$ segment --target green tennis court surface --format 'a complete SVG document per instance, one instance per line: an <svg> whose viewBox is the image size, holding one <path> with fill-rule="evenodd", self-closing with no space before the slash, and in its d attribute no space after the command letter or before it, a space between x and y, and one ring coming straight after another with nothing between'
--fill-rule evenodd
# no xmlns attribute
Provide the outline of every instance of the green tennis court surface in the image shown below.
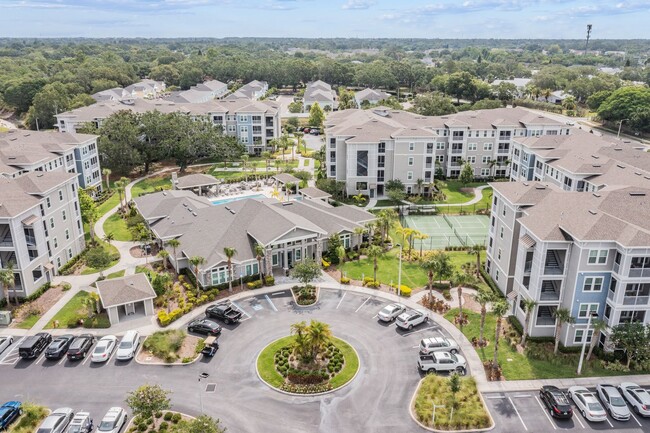
<svg viewBox="0 0 650 433"><path fill-rule="evenodd" d="M426 240L414 240L414 248L419 249L421 243L423 249L427 250L442 249L449 246L469 246L477 244L485 246L487 244L489 221L489 217L481 215L453 216L430 216L414 215L402 217L402 225L416 230L429 236Z"/></svg>

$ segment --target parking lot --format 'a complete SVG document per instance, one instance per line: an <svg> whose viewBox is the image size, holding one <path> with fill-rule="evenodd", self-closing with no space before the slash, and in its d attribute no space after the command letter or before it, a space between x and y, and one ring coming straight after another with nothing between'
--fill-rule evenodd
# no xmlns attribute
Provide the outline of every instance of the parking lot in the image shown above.
<svg viewBox="0 0 650 433"><path fill-rule="evenodd" d="M606 422L591 422L585 419L573 405L574 411L573 417L569 420L559 420L550 416L548 411L539 397L539 391L503 393L487 393L482 395L495 421L496 425L494 432L503 433L516 433L520 432L541 433L546 433L558 430L570 430L578 432L592 432L601 431L635 433L650 432L650 419L641 417L633 413L629 421L621 422L614 420L610 415Z"/></svg>
<svg viewBox="0 0 650 433"><path fill-rule="evenodd" d="M74 362L66 360L50 361L41 356L32 360L20 360L17 355L20 338L0 356L0 400L34 401L52 408L68 406L76 410L89 410L97 423L110 406L124 406L125 395L143 383L158 383L174 392L171 397L175 409L193 415L199 415L201 404L209 415L220 418L230 432L338 432L362 429L375 432L421 431L408 415L408 407L415 388L422 375L417 369L419 339L444 335L444 330L432 320L409 331L400 330L392 323L382 323L377 318L377 312L386 305L398 300L395 296L389 299L339 290L321 289L318 305L297 308L289 290L251 296L235 302L233 306L243 312L242 322L225 326L219 339L220 348L214 358L202 358L192 365L171 367L139 364L135 361L121 362L112 357L107 363L95 364L88 359ZM351 343L359 354L361 365L359 373L350 385L329 396L318 398L286 396L270 389L260 382L255 373L255 361L259 352L266 344L289 333L290 325L298 321L319 320L330 324L333 334ZM177 322L183 329L190 320L204 315L201 310ZM287 417L294 419L291 425L269 422ZM373 416L359 418L358 414L372 409ZM207 373L209 377L198 380L200 373Z"/></svg>

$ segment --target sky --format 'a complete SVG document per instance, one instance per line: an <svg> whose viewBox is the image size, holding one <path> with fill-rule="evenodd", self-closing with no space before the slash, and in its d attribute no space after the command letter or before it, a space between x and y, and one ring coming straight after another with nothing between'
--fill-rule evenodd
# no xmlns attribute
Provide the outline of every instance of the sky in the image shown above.
<svg viewBox="0 0 650 433"><path fill-rule="evenodd" d="M535 38L584 39L587 24L593 24L592 39L650 38L650 0L316 0L0 0L0 37L273 37L438 38Z"/></svg>

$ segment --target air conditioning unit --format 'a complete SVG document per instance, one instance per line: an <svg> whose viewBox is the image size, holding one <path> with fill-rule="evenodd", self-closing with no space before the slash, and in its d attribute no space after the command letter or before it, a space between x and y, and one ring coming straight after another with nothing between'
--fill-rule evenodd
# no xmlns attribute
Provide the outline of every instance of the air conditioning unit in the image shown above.
<svg viewBox="0 0 650 433"><path fill-rule="evenodd" d="M7 326L11 323L12 319L10 311L0 311L0 326Z"/></svg>

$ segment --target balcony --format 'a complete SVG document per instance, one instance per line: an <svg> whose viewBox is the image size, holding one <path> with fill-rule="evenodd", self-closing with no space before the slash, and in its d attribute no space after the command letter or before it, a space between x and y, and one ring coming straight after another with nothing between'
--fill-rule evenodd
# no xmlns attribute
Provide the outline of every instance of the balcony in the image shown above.
<svg viewBox="0 0 650 433"><path fill-rule="evenodd" d="M561 287L561 281L555 280L544 280L542 282L540 294L540 301L559 301L560 297Z"/></svg>
<svg viewBox="0 0 650 433"><path fill-rule="evenodd" d="M630 277L642 277L647 278L645 277L650 277L650 268L631 268L628 275Z"/></svg>
<svg viewBox="0 0 650 433"><path fill-rule="evenodd" d="M544 275L563 275L564 271L564 257L567 251L563 250L549 250L548 249L544 266Z"/></svg>
<svg viewBox="0 0 650 433"><path fill-rule="evenodd" d="M266 127L273 127L274 125L274 123L273 118L267 118L266 121Z"/></svg>
<svg viewBox="0 0 650 433"><path fill-rule="evenodd" d="M32 246L30 247L36 246L36 240L34 236L29 235L25 235L26 242L28 246Z"/></svg>
<svg viewBox="0 0 650 433"><path fill-rule="evenodd" d="M9 225L3 225L1 226L0 227L0 247L13 247L13 241L10 230Z"/></svg>
<svg viewBox="0 0 650 433"><path fill-rule="evenodd" d="M461 154L463 151L462 147L461 149L451 149L451 153L454 154Z"/></svg>
<svg viewBox="0 0 650 433"><path fill-rule="evenodd" d="M538 311L536 318L536 326L554 326L556 321L554 315L554 313L557 307L539 306Z"/></svg>
<svg viewBox="0 0 650 433"><path fill-rule="evenodd" d="M459 167L461 166L460 162L456 161L451 161L449 165L452 167Z"/></svg>
<svg viewBox="0 0 650 433"><path fill-rule="evenodd" d="M623 299L623 305L634 305L638 306L639 305L644 306L649 304L650 300L650 296L624 296Z"/></svg>
<svg viewBox="0 0 650 433"><path fill-rule="evenodd" d="M500 148L498 149L497 150L497 154L507 154L509 153L509 149L507 148L504 149Z"/></svg>
<svg viewBox="0 0 650 433"><path fill-rule="evenodd" d="M431 163L426 163L425 166L425 168L429 169L433 167L433 164Z"/></svg>
<svg viewBox="0 0 650 433"><path fill-rule="evenodd" d="M532 260L528 260L530 261L526 261L524 267L524 273L530 273L532 269Z"/></svg>

